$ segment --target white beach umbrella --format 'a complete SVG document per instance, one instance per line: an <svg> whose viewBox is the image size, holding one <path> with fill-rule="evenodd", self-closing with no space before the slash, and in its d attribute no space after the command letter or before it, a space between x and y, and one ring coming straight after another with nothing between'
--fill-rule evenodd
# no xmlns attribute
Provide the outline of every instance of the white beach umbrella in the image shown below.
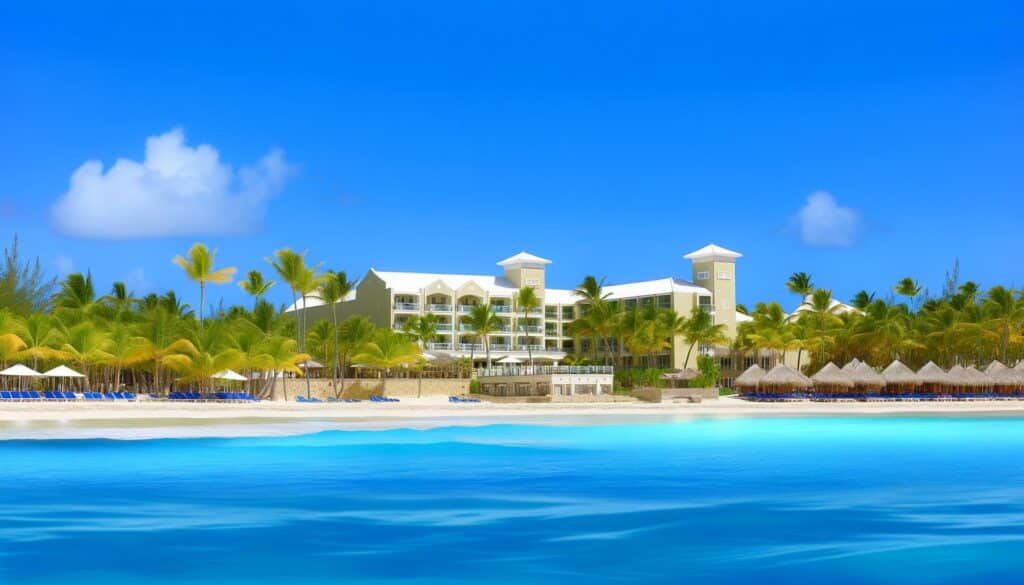
<svg viewBox="0 0 1024 585"><path fill-rule="evenodd" d="M22 364L16 364L0 371L0 375L14 377L40 377L44 375Z"/></svg>
<svg viewBox="0 0 1024 585"><path fill-rule="evenodd" d="M60 365L47 371L42 374L43 376L59 378L85 378L85 375L78 372L64 365Z"/></svg>
<svg viewBox="0 0 1024 585"><path fill-rule="evenodd" d="M502 358L496 361L496 363L505 364L523 364L522 360L519 359L513 356L509 355Z"/></svg>
<svg viewBox="0 0 1024 585"><path fill-rule="evenodd" d="M324 366L323 364L315 360L308 360L297 365L303 369L313 368L314 369L319 368L323 368Z"/></svg>
<svg viewBox="0 0 1024 585"><path fill-rule="evenodd" d="M245 381L248 379L246 377L232 370L228 369L229 370L224 370L213 375L211 378L216 379L234 381Z"/></svg>

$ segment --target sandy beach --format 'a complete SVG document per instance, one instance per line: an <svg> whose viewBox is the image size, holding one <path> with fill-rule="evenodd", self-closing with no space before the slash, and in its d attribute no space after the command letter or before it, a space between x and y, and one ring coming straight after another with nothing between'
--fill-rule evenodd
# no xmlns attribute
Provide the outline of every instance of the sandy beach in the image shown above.
<svg viewBox="0 0 1024 585"><path fill-rule="evenodd" d="M0 405L0 439L93 438L136 439L170 437L278 436L342 429L367 430L398 428L424 429L439 426L476 426L494 424L574 425L684 421L699 418L734 417L876 416L1024 416L1024 401L912 402L891 403L861 402L819 403L815 402L753 403L731 397L694 404L682 402L656 404L640 403L577 403L503 404L489 403L451 404L440 398L404 399L401 403L313 404L266 402L255 404L183 403L157 401L132 403L11 403Z"/></svg>

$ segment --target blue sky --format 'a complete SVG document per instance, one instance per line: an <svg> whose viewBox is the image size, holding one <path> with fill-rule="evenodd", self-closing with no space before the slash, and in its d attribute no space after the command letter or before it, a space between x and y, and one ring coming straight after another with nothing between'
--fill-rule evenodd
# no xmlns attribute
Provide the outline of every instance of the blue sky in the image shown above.
<svg viewBox="0 0 1024 585"><path fill-rule="evenodd" d="M861 288L885 293L896 279L912 274L935 292L956 257L963 275L985 284L1024 284L1019 254L1024 244L1024 8L1017 2L715 3L524 2L500 3L354 2L286 4L177 2L171 5L6 3L0 9L0 226L55 273L90 269L103 289L119 278L141 293L175 288L194 302L198 295L169 260L197 240L219 248L219 264L269 270L263 258L282 246L308 250L310 259L359 275L372 266L380 269L496 273L495 262L522 249L550 258L549 286L572 287L587 273L617 282L691 273L682 255L711 241L742 252L737 292L741 303L788 296L782 285L789 273L801 269L845 299ZM215 289L228 303L244 300L236 286Z"/></svg>

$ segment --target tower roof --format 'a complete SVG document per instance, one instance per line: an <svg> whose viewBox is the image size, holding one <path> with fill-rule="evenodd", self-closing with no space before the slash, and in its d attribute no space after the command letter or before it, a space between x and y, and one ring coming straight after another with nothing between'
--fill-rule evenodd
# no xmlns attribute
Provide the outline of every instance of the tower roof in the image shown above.
<svg viewBox="0 0 1024 585"><path fill-rule="evenodd" d="M519 253L497 263L498 266L507 267L530 266L541 266L552 263L551 261L537 256L524 251Z"/></svg>
<svg viewBox="0 0 1024 585"><path fill-rule="evenodd" d="M722 260L731 261L742 256L742 254L713 244L710 244L700 249L685 255L684 258L694 261L703 260Z"/></svg>

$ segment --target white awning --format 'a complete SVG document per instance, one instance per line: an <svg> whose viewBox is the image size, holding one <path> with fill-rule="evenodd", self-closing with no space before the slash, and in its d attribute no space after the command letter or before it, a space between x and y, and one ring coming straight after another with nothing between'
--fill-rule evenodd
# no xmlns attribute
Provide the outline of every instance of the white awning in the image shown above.
<svg viewBox="0 0 1024 585"><path fill-rule="evenodd" d="M70 378L84 378L84 375L64 365L60 365L45 372L41 375L49 377Z"/></svg>
<svg viewBox="0 0 1024 585"><path fill-rule="evenodd" d="M217 379L235 381L246 381L247 378L236 372L232 370L224 370L215 374L210 378Z"/></svg>
<svg viewBox="0 0 1024 585"><path fill-rule="evenodd" d="M0 375L4 376L21 377L40 377L42 374L22 364L17 364L0 371Z"/></svg>

